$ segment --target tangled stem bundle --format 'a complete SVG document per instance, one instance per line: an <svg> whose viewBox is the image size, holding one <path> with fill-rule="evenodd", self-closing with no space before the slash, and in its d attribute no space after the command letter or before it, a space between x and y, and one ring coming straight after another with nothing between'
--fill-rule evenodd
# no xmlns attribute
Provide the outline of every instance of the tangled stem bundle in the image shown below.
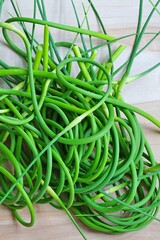
<svg viewBox="0 0 160 240"><path fill-rule="evenodd" d="M107 35L79 28L71 27L50 22L45 19L41 20L17 16L8 20L4 23L0 23L3 30L3 34L10 47L27 61L27 68L12 67L1 61L0 76L8 86L0 88L0 180L1 184L0 195L0 202L10 208L19 222L26 226L32 226L35 220L35 216L33 204L49 203L54 207L64 209L83 236L83 234L68 210L70 207L81 220L92 229L110 233L119 233L138 230L146 226L154 219L160 221L156 217L160 202L160 190L159 183L160 179L159 166L155 160L154 156L136 116L136 112L160 127L160 122L150 115L139 109L124 102L120 94L125 81L128 76L133 60L136 55L141 34L138 27L135 43L138 43L133 51L127 66L127 71L120 82L113 81L113 61L124 51L124 46L119 46L116 51L112 52L105 64L100 64L95 59L97 53L93 50L89 56L87 52L74 43L62 42L55 44L51 39L48 27L54 27L107 40L111 52L110 41L115 42L114 38ZM44 43L35 45L35 40L25 27L25 22L44 25ZM50 43L57 55L58 47L70 48L70 53L58 63L49 55ZM21 37L27 50L22 52L9 37L8 30L13 31ZM18 215L18 210L26 206L30 209L31 222L26 222ZM20 23L24 33L9 23L16 22ZM72 73L77 63L79 73ZM35 51L35 57L31 53L31 49ZM97 13L90 0L93 11ZM143 6L141 0L140 11Z"/></svg>

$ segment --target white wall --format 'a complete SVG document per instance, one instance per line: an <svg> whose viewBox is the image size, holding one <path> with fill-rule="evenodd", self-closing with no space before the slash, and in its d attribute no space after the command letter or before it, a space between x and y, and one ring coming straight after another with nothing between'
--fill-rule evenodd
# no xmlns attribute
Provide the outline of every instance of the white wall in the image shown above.
<svg viewBox="0 0 160 240"><path fill-rule="evenodd" d="M139 0L132 1L124 0L116 0L112 1L102 0L93 0L93 1L104 23L109 34L116 37L135 32L137 20ZM160 100L160 68L155 70L147 76L127 85L123 91L123 95L126 101L131 102L140 102ZM70 0L45 0L47 8L48 19L52 21L74 26L77 26L76 20ZM132 70L131 75L139 73L159 62L160 62L160 37L158 37L151 46L136 59L135 63ZM2 36L0 33L0 57L10 64L23 66L23 62L16 54L11 52L8 48L2 46ZM32 16L33 4L33 0L19 0L17 1L24 16ZM127 47L120 60L115 63L116 67L128 57L133 43L133 38L129 38L121 40L121 44L125 44ZM71 40L74 38L75 34L57 30L53 30L55 40ZM157 12L153 17L148 29L147 32L157 32L160 28L160 17ZM13 10L10 1L6 0L2 14L2 21L9 17L8 12L13 14ZM100 29L96 19L91 9L90 9L88 15L91 29L100 31ZM82 1L79 0L74 1L78 11L81 22L84 16L82 6ZM143 23L151 9L151 3L146 0L145 3L143 17ZM101 60L106 58L106 48L105 48L99 52L98 58ZM40 26L37 30L37 36L40 41L42 41L43 31ZM141 46L144 45L151 35L146 35L142 40ZM12 37L19 45L23 47L22 43L12 33ZM84 0L85 6L89 6L87 0ZM99 41L95 39L95 43L96 45ZM86 28L86 22L82 27ZM115 46L119 46L117 42Z"/></svg>

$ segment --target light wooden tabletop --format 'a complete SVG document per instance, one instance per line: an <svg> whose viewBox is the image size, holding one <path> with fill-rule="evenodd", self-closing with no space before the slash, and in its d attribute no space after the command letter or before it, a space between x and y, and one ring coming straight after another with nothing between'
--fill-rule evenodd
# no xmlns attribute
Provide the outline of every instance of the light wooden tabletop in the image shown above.
<svg viewBox="0 0 160 240"><path fill-rule="evenodd" d="M81 240L82 238L68 217L63 211L52 208L50 205L39 205L35 206L36 212L36 222L34 226L30 228L23 227L13 218L9 210L1 205L0 210L0 240L5 240L3 239L12 240L51 240L55 239L62 240ZM124 240L122 239L135 240L137 239L142 240L158 240L160 233L160 222L153 221L148 227L139 231L118 235L109 235L102 233L97 232L90 229L86 227L81 223L79 223L86 236L88 240L101 240L105 239ZM151 123L144 119L145 118L139 117L140 121L142 125L147 138L150 144L158 162L160 162L160 153L159 149L160 141L160 130L155 126ZM141 104L137 104L137 106L147 111L159 119L160 119L160 101ZM26 209L20 212L27 220L28 213ZM160 212L159 217L160 219Z"/></svg>
<svg viewBox="0 0 160 240"><path fill-rule="evenodd" d="M55 239L60 240L81 240L82 238L66 214L62 211L53 208L49 205L35 205L36 213L36 222L34 226L30 228L22 227L13 217L8 209L3 206L0 206L0 240L51 240ZM98 0L100 1L94 1L96 6L107 26L109 26L109 33L115 36L121 36L126 34L135 32L137 19L138 0L132 1L123 0L123 1L116 0L112 1ZM88 240L98 240L109 239L120 240L124 239L133 240L139 239L140 240L158 240L160 233L160 222L153 221L148 227L139 231L135 232L118 235L109 235L97 232L86 227L81 223L79 223ZM159 94L157 95L155 93L160 92L158 88L160 85L159 81L156 82L152 90L153 82L153 79L149 80L144 83L140 81L137 85L132 84L132 87L127 89L126 98L134 101L143 95L143 91L141 95L138 92L143 90L144 85L149 87L145 87L145 96L148 98L153 95L151 93L153 90L153 93L160 98ZM160 130L151 123L140 117L140 122L141 122L146 135L158 162L160 162L160 153L159 149L160 141ZM160 101L155 101L146 103L136 104L138 106L149 112L160 120ZM158 40L156 38L155 44L152 44L149 49L150 59L154 57L156 59L160 50L160 45ZM157 31L159 28L158 18L154 18L149 30ZM131 47L133 43L133 38L129 39L127 38L122 42L129 47ZM27 220L28 217L28 213L26 209L20 212ZM93 29L96 29L97 23L94 19L92 25ZM64 0L62 5L67 7L68 0ZM28 1L20 1L24 4L29 7ZM147 13L148 8L145 8L145 17ZM147 59L144 55L144 60L146 65ZM145 2L150 6L149 0ZM69 25L69 18L68 18L66 20ZM62 1L57 1L58 5ZM133 86L135 87L135 91L133 91ZM108 18L104 18L107 14ZM159 73L157 71L157 79ZM70 19L72 24L73 19ZM147 35L145 39L148 39ZM160 217L160 212L158 216Z"/></svg>

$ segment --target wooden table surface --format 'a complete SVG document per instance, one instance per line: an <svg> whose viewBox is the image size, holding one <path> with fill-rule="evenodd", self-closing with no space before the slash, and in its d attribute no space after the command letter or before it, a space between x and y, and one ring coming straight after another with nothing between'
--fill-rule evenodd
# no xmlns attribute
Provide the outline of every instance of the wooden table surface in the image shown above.
<svg viewBox="0 0 160 240"><path fill-rule="evenodd" d="M30 228L23 227L15 220L8 209L0 205L0 240L51 240L55 239L60 240L81 240L82 238L68 217L63 211L57 210L48 205L35 206L36 212L36 222L34 226ZM116 0L111 2L103 0L94 1L97 8L99 10L103 20L105 21L106 11L107 11L106 25L109 26L109 32L115 36L119 36L130 33L135 32L137 19L138 0L132 1L123 0L123 1ZM88 240L98 240L109 239L120 240L124 239L133 240L139 239L140 240L158 240L160 233L160 223L154 221L145 229L135 232L118 235L108 235L94 231L86 227L81 223L79 223ZM140 117L140 120L147 137L152 147L154 153L158 162L160 162L160 153L159 149L160 141L160 130L149 122ZM160 120L160 101L146 103L136 104L138 106L149 112ZM149 49L152 55L160 51L160 45L158 40L156 40L154 45L152 44ZM159 24L157 18L155 18L150 27L151 30L157 31ZM130 47L133 43L133 38L131 39L125 39L123 43ZM27 218L28 214L27 210L21 211L21 215ZM62 5L67 7L68 0L64 0ZM93 29L96 29L95 25L98 23L93 21ZM20 1L24 4L28 4L28 1ZM145 17L148 8L145 8ZM128 92L132 100L131 92ZM148 6L151 4L147 1ZM58 5L61 1L57 1ZM67 18L68 22L69 23L69 18ZM148 39L147 35L145 39ZM143 42L147 40L143 40ZM159 217L160 219L160 212Z"/></svg>
<svg viewBox="0 0 160 240"><path fill-rule="evenodd" d="M54 209L49 205L39 205L35 206L36 212L36 222L34 226L30 228L23 227L13 218L9 210L1 205L0 209L0 240L51 240L55 239L62 240L81 240L82 238L77 231L68 217L63 211ZM120 240L124 239L133 240L139 239L140 240L158 240L160 233L160 222L153 221L147 228L134 232L118 235L109 235L102 233L97 232L85 227L81 222L80 225L86 236L88 240L100 240L109 239ZM160 162L160 153L159 149L160 143L160 130L150 122L140 117L140 121L143 127L145 133L156 157L156 160ZM160 101L141 104L135 104L139 107L147 111L159 119L160 119ZM20 213L27 218L28 214L27 210L24 210ZM160 219L160 212L159 217Z"/></svg>

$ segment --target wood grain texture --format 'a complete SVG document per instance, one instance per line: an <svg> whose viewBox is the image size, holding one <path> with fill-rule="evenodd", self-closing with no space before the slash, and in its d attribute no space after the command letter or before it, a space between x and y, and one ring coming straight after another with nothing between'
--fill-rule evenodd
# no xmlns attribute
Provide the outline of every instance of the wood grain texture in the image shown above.
<svg viewBox="0 0 160 240"><path fill-rule="evenodd" d="M36 222L34 226L30 228L23 227L13 218L9 210L1 205L0 210L0 240L5 240L3 239L12 240L50 240L56 239L61 240L81 240L82 238L77 231L68 217L63 211L52 208L50 205L35 205L36 213ZM129 233L118 235L109 235L102 233L100 233L88 228L78 221L88 240L104 240L108 239L121 240L125 239L132 240L137 240L135 239L144 240L159 240L160 229L159 222L154 221L146 228L136 232ZM157 161L160 162L160 153L159 149L160 141L160 130L151 123L140 116L139 119L144 130L146 136L151 145L153 151L155 155ZM155 102L151 102L135 105L141 108L148 112L160 120L160 101ZM27 219L28 217L28 213L26 208L20 213ZM160 212L158 216L160 219Z"/></svg>

